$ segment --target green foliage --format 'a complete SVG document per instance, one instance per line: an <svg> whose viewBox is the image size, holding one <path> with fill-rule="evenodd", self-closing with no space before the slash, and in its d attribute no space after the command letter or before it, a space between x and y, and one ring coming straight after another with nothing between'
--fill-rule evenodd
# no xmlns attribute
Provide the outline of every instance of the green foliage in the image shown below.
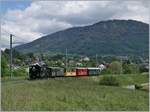
<svg viewBox="0 0 150 112"><path fill-rule="evenodd" d="M25 68L16 68L18 69L13 70L13 76L27 76L27 72L26 72Z"/></svg>
<svg viewBox="0 0 150 112"><path fill-rule="evenodd" d="M101 57L100 61L103 62L110 63L114 61L118 61L120 60L116 57L118 56L110 56L112 55L108 56L110 55Z"/></svg>
<svg viewBox="0 0 150 112"><path fill-rule="evenodd" d="M106 74L104 75L110 74L111 74L111 73L110 69L107 68L103 70L102 69L101 74Z"/></svg>
<svg viewBox="0 0 150 112"><path fill-rule="evenodd" d="M32 52L30 52L26 54L26 58L30 59L29 60L29 62L32 62L36 60L36 57L34 53Z"/></svg>
<svg viewBox="0 0 150 112"><path fill-rule="evenodd" d="M115 86L119 86L119 81L115 78L117 77L111 76L103 76L105 77L101 77L99 83L101 85Z"/></svg>
<svg viewBox="0 0 150 112"><path fill-rule="evenodd" d="M8 63L5 56L3 54L1 57L1 75L2 77L10 75L9 74L9 72Z"/></svg>
<svg viewBox="0 0 150 112"><path fill-rule="evenodd" d="M2 55L5 56L6 60L9 60L9 53L10 53L9 49L5 49L4 51L1 51Z"/></svg>
<svg viewBox="0 0 150 112"><path fill-rule="evenodd" d="M149 71L148 67L147 69L145 65L141 65L140 67L139 65L139 69L140 73L149 72Z"/></svg>
<svg viewBox="0 0 150 112"><path fill-rule="evenodd" d="M25 55L19 52L14 49L13 50L13 57L16 59L18 59L22 61L25 60Z"/></svg>
<svg viewBox="0 0 150 112"><path fill-rule="evenodd" d="M136 90L137 89L141 89L142 87L142 85L136 84L135 85Z"/></svg>
<svg viewBox="0 0 150 112"><path fill-rule="evenodd" d="M138 65L136 64L124 64L123 67L123 73L128 74L132 74L141 72L140 71L140 69Z"/></svg>
<svg viewBox="0 0 150 112"><path fill-rule="evenodd" d="M66 57L62 54L57 54L51 57L49 58L54 61L61 60L64 58L62 57Z"/></svg>
<svg viewBox="0 0 150 112"><path fill-rule="evenodd" d="M103 74L122 74L120 73L125 74L133 74L140 73L140 69L142 71L145 71L141 68L139 68L141 67L137 64L130 63L132 64L128 63L124 63L123 65L119 62L117 61L115 61L111 63L108 68L107 68L100 73Z"/></svg>
<svg viewBox="0 0 150 112"><path fill-rule="evenodd" d="M111 63L108 68L111 74L121 74L122 72L122 64L120 62L116 61L115 61Z"/></svg>
<svg viewBox="0 0 150 112"><path fill-rule="evenodd" d="M26 58L26 55L21 53L22 52L19 52L14 49L13 50L12 54L13 56L13 64L21 66L24 62ZM6 49L1 53L5 56L6 60L9 60L9 56L10 50L8 49Z"/></svg>
<svg viewBox="0 0 150 112"><path fill-rule="evenodd" d="M119 75L121 74L115 75L113 75L113 77L115 77L119 83L119 86L129 85L140 84L149 82L148 73L144 73L146 74L123 74ZM108 76L112 76L111 74L107 74L107 77ZM101 75L100 78L104 76L106 76L106 75Z"/></svg>
<svg viewBox="0 0 150 112"><path fill-rule="evenodd" d="M92 60L88 61L83 61L82 63L84 68L85 67L95 67L96 65L95 60Z"/></svg>
<svg viewBox="0 0 150 112"><path fill-rule="evenodd" d="M34 53L28 53L26 54L29 58L33 58L34 57Z"/></svg>

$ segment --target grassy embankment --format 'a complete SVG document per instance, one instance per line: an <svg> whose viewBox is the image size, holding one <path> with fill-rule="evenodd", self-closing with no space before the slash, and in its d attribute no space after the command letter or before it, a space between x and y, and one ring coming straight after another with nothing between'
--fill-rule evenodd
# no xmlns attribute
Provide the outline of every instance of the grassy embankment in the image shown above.
<svg viewBox="0 0 150 112"><path fill-rule="evenodd" d="M96 77L87 77L75 78L77 77L60 78L30 81L24 78L15 78L12 80L6 78L2 80L2 110L103 110L137 110L144 111L148 110L148 92L139 90L129 90L121 87L105 86L99 85L99 78L104 76L98 76ZM116 76L122 87L123 85L138 84L147 83L148 81L148 75L133 75L129 74L131 75L116 75Z"/></svg>

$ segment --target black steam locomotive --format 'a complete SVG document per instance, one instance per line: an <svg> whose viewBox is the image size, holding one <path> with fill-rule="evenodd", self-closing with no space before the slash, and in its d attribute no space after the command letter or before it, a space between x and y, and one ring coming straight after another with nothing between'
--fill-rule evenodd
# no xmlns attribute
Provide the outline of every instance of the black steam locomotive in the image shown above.
<svg viewBox="0 0 150 112"><path fill-rule="evenodd" d="M29 78L32 79L36 79L49 78L53 78L59 76L64 76L65 69L60 67L49 67L44 63L42 64L36 63L29 66Z"/></svg>

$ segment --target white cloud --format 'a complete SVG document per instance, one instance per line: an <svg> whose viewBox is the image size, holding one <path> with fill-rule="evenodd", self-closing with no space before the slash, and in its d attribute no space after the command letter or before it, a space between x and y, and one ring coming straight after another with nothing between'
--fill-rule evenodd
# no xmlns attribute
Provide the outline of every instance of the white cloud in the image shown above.
<svg viewBox="0 0 150 112"><path fill-rule="evenodd" d="M123 1L34 1L36 2L32 2L30 6L23 10L10 10L6 13L3 15L2 20L1 26L2 30L1 40L3 41L2 43L2 47L5 46L9 45L9 43L8 34L4 31L10 32L16 35L17 36L14 41L23 41L28 42L36 39L44 35L48 34L64 29L75 26L79 26L91 24L102 20L115 19L132 19L141 21L149 23L148 7L147 2Z"/></svg>

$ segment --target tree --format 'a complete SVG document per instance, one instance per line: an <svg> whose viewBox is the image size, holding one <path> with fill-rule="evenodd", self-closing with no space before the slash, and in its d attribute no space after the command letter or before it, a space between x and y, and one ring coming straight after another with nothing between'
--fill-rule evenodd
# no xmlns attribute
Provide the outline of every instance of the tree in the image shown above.
<svg viewBox="0 0 150 112"><path fill-rule="evenodd" d="M9 74L9 70L8 69L6 57L3 55L2 54L1 61L1 76L3 77Z"/></svg>
<svg viewBox="0 0 150 112"><path fill-rule="evenodd" d="M36 55L35 57L34 53L30 52L31 53L27 53L26 56L31 60L29 61L33 61L32 62L36 60Z"/></svg>
<svg viewBox="0 0 150 112"><path fill-rule="evenodd" d="M138 65L136 64L124 64L123 67L123 73L128 74L135 73L139 73L140 71L140 69Z"/></svg>
<svg viewBox="0 0 150 112"><path fill-rule="evenodd" d="M113 61L109 66L108 68L110 72L110 73L115 74L121 74L122 72L122 64L121 63L117 61Z"/></svg>

